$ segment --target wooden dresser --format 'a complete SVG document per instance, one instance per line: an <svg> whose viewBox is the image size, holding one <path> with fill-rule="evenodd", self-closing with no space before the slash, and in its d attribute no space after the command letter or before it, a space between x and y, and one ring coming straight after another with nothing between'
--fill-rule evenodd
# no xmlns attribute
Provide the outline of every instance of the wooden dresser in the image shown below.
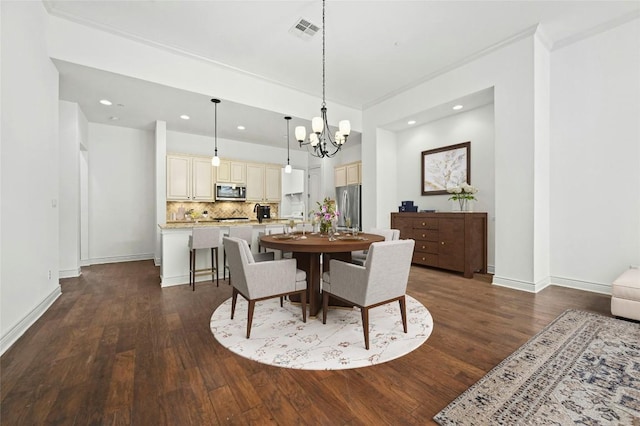
<svg viewBox="0 0 640 426"><path fill-rule="evenodd" d="M487 213L457 213L391 213L391 228L400 229L400 239L415 239L415 246L412 263L435 267L464 273L465 278L472 278L475 272L487 273Z"/></svg>

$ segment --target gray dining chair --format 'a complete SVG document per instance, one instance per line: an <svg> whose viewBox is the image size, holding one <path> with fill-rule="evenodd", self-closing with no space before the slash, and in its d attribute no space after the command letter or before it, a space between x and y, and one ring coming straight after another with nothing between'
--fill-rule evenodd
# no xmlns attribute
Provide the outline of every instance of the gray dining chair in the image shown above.
<svg viewBox="0 0 640 426"><path fill-rule="evenodd" d="M368 233L373 234L380 235L384 237L386 241L394 241L400 239L400 231L397 229L387 229L373 228L368 231ZM361 250L357 251L351 251L352 262L361 266L365 263L367 255L367 250Z"/></svg>
<svg viewBox="0 0 640 426"><path fill-rule="evenodd" d="M296 268L296 259L287 259L256 262L252 253L246 241L242 239L231 237L223 237L223 244L228 254L229 268L233 278L231 320L234 316L238 293L249 302L246 338L250 337L253 316L256 302L276 297L280 297L280 306L283 307L283 297L294 294L299 295L301 303L303 322L306 322L306 294L307 288L306 273Z"/></svg>
<svg viewBox="0 0 640 426"><path fill-rule="evenodd" d="M405 296L415 241L407 238L407 240L384 241L371 244L364 267L359 265L332 259L330 263L330 271L323 274L323 324L326 324L329 296L360 307L366 349L369 350L369 310L395 301L399 302L404 332L407 333L407 320Z"/></svg>

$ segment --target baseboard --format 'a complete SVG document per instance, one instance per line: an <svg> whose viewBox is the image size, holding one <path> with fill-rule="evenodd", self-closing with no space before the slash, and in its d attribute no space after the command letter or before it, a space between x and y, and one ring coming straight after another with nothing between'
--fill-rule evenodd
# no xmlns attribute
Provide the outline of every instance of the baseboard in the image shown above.
<svg viewBox="0 0 640 426"><path fill-rule="evenodd" d="M611 295L611 284L605 284L585 281L561 277L551 276L551 284L558 286L571 288L597 293Z"/></svg>
<svg viewBox="0 0 640 426"><path fill-rule="evenodd" d="M551 284L550 278L543 279L536 283L533 283L528 281L516 280L498 276L494 275L492 284L498 286L529 292L533 293L537 293Z"/></svg>
<svg viewBox="0 0 640 426"><path fill-rule="evenodd" d="M493 265L488 265L487 268L487 273L494 275L495 275L495 266Z"/></svg>
<svg viewBox="0 0 640 426"><path fill-rule="evenodd" d="M59 278L61 279L66 278L70 278L79 277L81 274L81 268L79 267L76 269L60 270L59 273Z"/></svg>
<svg viewBox="0 0 640 426"><path fill-rule="evenodd" d="M8 349L40 318L62 293L60 285L59 285L48 295L21 320L0 338L0 356Z"/></svg>
<svg viewBox="0 0 640 426"><path fill-rule="evenodd" d="M154 265L157 266L161 266L162 264L162 259L159 257L154 257Z"/></svg>
<svg viewBox="0 0 640 426"><path fill-rule="evenodd" d="M105 257L99 258L94 258L90 259L90 265L97 264L115 263L133 261L150 260L154 260L154 253L149 253L145 254L122 256Z"/></svg>

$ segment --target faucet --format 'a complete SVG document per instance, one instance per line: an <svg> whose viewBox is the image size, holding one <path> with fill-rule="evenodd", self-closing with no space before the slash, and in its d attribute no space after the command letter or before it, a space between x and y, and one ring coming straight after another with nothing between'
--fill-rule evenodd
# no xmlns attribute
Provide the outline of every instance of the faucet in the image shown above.
<svg viewBox="0 0 640 426"><path fill-rule="evenodd" d="M261 205L258 203L257 203L254 205L253 212L256 212L256 215L259 223L262 223Z"/></svg>

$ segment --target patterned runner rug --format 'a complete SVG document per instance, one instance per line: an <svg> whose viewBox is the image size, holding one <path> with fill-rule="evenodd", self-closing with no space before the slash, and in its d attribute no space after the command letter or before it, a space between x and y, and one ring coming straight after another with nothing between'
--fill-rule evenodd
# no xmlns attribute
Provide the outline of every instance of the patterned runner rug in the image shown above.
<svg viewBox="0 0 640 426"><path fill-rule="evenodd" d="M434 417L435 421L442 425L520 425L541 424L640 425L640 324L576 310L568 310L501 363Z"/></svg>
<svg viewBox="0 0 640 426"><path fill-rule="evenodd" d="M295 369L318 370L348 369L368 366L396 359L414 350L427 340L433 328L433 320L428 310L417 300L407 295L407 311L408 333L403 332L398 301L369 310L370 334L370 350L365 349L360 309L331 309L327 316L327 324L322 323L321 313L315 318L307 318L307 323L303 323L300 306L285 301L284 308L280 307L278 298L256 303L250 338L246 338L247 313L248 303L239 295L234 320L230 319L231 299L227 300L216 309L211 318L210 326L215 338L224 346L239 355L262 363Z"/></svg>

